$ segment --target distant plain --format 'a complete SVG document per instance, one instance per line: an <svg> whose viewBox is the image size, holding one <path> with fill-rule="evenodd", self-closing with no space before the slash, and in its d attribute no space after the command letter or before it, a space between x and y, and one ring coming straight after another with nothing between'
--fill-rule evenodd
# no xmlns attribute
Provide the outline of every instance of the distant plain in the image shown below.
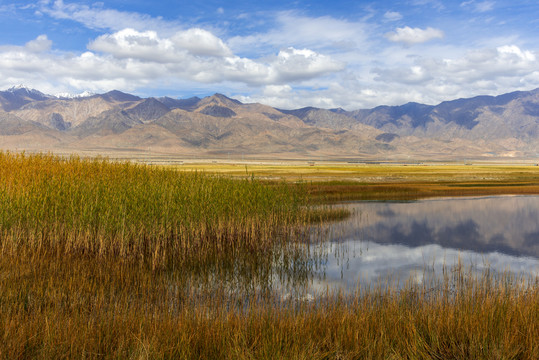
<svg viewBox="0 0 539 360"><path fill-rule="evenodd" d="M467 165L460 163L398 164L382 163L378 164L366 163L358 164L343 162L270 161L262 162L232 162L209 160L204 162L186 162L180 165L166 165L182 171L194 171L236 177L254 177L269 181L283 181L304 182L313 197L326 201L351 200L406 200L442 196L514 195L539 194L539 167L534 164L514 164L488 163Z"/></svg>

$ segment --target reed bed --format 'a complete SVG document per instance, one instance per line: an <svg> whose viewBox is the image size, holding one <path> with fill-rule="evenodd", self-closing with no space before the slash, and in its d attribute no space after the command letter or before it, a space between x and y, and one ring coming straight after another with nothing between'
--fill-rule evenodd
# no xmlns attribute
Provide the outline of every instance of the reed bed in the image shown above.
<svg viewBox="0 0 539 360"><path fill-rule="evenodd" d="M300 187L282 183L267 187L255 179L234 180L195 172L187 173L128 163L112 163L104 159L86 160L75 157L67 159L46 155L32 155L0 153L0 254L5 255L25 253L27 257L54 254L60 256L118 257L128 261L142 261L156 267L182 267L188 263L202 265L207 261L234 257L239 252L249 251L253 257L264 254L277 242L282 241L298 223L306 221L305 196Z"/></svg>
<svg viewBox="0 0 539 360"><path fill-rule="evenodd" d="M311 208L304 185L265 184L255 179L233 179L97 159L61 158L48 155L0 154L0 359L44 358L147 359L283 359L434 358L539 359L539 279L522 278L514 275L486 273L478 277L462 268L451 269L436 279L397 288L380 284L345 294L333 293L318 294L312 301L299 298L285 298L274 285L276 279L288 279L297 287L308 286L314 265L307 256L308 229L315 222L345 216L342 212Z"/></svg>
<svg viewBox="0 0 539 360"><path fill-rule="evenodd" d="M322 203L330 201L336 202L343 201L370 200L382 201L386 200L390 201L395 200L403 201L439 197L487 196L508 195L539 195L539 173L534 181L523 181L517 180L501 181L451 182L412 182L402 181L387 183L360 183L349 181L311 182L306 185L311 200L317 200Z"/></svg>
<svg viewBox="0 0 539 360"><path fill-rule="evenodd" d="M277 296L250 301L245 297L217 288L202 294L181 286L186 280L184 274L146 271L135 265L108 261L97 264L89 259L79 261L39 259L38 263L19 258L15 261L4 257L1 262L0 295L0 358L9 359L39 358L49 359L78 358L111 359L115 358L174 359L407 359L537 359L539 355L539 283L507 274L472 277L465 272L450 271L435 284L413 285L399 289L375 284L368 290L351 294L324 294L311 301L283 300Z"/></svg>

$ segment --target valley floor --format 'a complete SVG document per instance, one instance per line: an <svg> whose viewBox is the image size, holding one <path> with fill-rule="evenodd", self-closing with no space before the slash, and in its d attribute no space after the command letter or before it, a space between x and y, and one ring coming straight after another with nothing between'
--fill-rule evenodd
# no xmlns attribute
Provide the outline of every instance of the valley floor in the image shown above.
<svg viewBox="0 0 539 360"><path fill-rule="evenodd" d="M203 162L189 162L167 165L182 171L195 171L237 177L252 177L272 181L303 182L307 187L311 196L320 201L379 200L411 200L423 198L446 196L528 195L539 194L539 166L533 163L523 164L493 163L469 164L450 163L406 164L355 164L340 162L307 162L295 161L267 162L229 162L212 160Z"/></svg>

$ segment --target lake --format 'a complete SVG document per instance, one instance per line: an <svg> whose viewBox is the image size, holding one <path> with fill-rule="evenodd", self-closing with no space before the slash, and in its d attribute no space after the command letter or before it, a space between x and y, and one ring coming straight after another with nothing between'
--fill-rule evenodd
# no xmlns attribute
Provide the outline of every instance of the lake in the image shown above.
<svg viewBox="0 0 539 360"><path fill-rule="evenodd" d="M408 202L357 202L338 205L350 209L353 215L345 221L332 224L325 229L323 237L326 241L309 245L309 254L314 263L312 277L304 289L309 295L336 289L346 290L379 282L386 283L389 278L400 283L410 279L420 284L428 277L437 276L450 269L460 262L462 267L471 273L481 273L487 269L492 272L502 272L507 271L526 276L539 276L539 196L496 196L469 198L441 198Z"/></svg>

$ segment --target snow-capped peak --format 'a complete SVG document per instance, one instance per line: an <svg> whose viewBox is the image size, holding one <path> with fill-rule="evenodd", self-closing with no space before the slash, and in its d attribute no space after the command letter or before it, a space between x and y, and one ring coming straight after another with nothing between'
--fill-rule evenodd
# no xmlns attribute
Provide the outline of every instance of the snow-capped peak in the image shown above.
<svg viewBox="0 0 539 360"><path fill-rule="evenodd" d="M18 84L20 85L13 86L6 91L13 92L15 92L21 90L23 90L27 92L28 93L34 94L45 95L39 91L35 89L30 88L22 84Z"/></svg>
<svg viewBox="0 0 539 360"><path fill-rule="evenodd" d="M23 84L19 84L19 85L12 86L12 87L7 90L10 91L15 91L21 89L30 90L32 90Z"/></svg>
<svg viewBox="0 0 539 360"><path fill-rule="evenodd" d="M85 91L78 94L74 94L66 92L59 93L52 95L45 94L35 89L30 88L22 84L20 84L11 87L4 91L8 92L21 94L23 92L29 95L34 95L33 97L47 98L70 99L89 97L96 94L88 91Z"/></svg>
<svg viewBox="0 0 539 360"><path fill-rule="evenodd" d="M51 98L51 96L43 93L35 89L33 89L21 84L14 86L13 86L5 91L9 92L17 96L20 96L29 97L35 100L45 100Z"/></svg>
<svg viewBox="0 0 539 360"><path fill-rule="evenodd" d="M65 92L56 94L54 96L57 98L62 99L69 99L80 98L89 97L95 95L94 93L88 91L84 91L84 92L77 94L73 94Z"/></svg>

